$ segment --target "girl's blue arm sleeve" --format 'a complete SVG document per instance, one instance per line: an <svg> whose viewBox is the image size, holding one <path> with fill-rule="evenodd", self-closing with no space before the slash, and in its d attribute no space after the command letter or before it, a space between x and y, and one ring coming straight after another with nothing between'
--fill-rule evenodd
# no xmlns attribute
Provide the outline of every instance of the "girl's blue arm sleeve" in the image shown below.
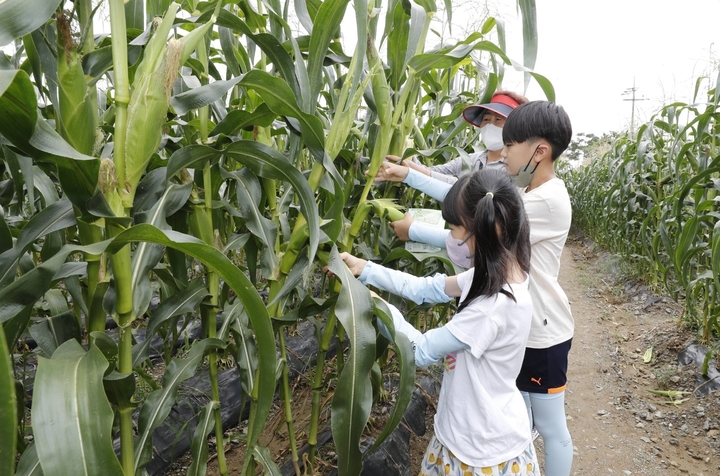
<svg viewBox="0 0 720 476"><path fill-rule="evenodd" d="M446 247L446 239L448 234L450 234L450 230L446 229L442 229L420 222L413 222L410 226L408 232L410 240L423 243L445 249Z"/></svg>
<svg viewBox="0 0 720 476"><path fill-rule="evenodd" d="M413 169L409 169L408 174L403 182L437 200L442 202L452 185L428 176Z"/></svg>
<svg viewBox="0 0 720 476"><path fill-rule="evenodd" d="M375 287L413 301L419 304L426 303L441 303L448 302L454 299L445 293L445 274L437 274L431 277L420 278L398 271L389 269L369 261L358 278L361 283Z"/></svg>
<svg viewBox="0 0 720 476"><path fill-rule="evenodd" d="M450 353L462 350L469 349L469 346L456 338L449 330L444 327L433 329L423 334L408 323L400 312L394 305L387 304L391 312L396 333L399 332L407 336L413 345L415 361L415 364L420 367L426 367L440 360ZM378 324L381 332L385 337L390 338L387 328L378 319Z"/></svg>

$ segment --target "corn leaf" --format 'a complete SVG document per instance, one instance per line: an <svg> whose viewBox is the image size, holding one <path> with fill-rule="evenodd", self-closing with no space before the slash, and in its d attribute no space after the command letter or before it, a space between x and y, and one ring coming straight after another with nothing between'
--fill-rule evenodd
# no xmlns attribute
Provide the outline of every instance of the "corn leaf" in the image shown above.
<svg viewBox="0 0 720 476"><path fill-rule="evenodd" d="M29 328L30 334L47 357L51 357L58 347L69 340L74 339L79 342L81 341L81 331L79 323L72 311L66 311L59 314L51 316L40 322L35 324Z"/></svg>
<svg viewBox="0 0 720 476"><path fill-rule="evenodd" d="M28 447L22 454L18 463L17 471L14 476L43 476L43 472L37 455L35 443L31 443Z"/></svg>
<svg viewBox="0 0 720 476"><path fill-rule="evenodd" d="M400 377L396 401L391 413L381 432L372 446L365 454L369 454L383 442L395 429L402 419L412 398L414 389L416 369L415 365L413 345L405 335L395 331L390 311L385 302L376 298L373 301L375 314L387 328L393 338L398 358Z"/></svg>
<svg viewBox="0 0 720 476"><path fill-rule="evenodd" d="M313 261L319 242L319 218L314 196L304 176L288 162L287 158L278 152L260 143L252 141L237 141L226 148L225 152L227 156L243 164L260 177L283 180L290 182L296 195L299 199L301 210L309 226L309 244L308 257L309 261Z"/></svg>
<svg viewBox="0 0 720 476"><path fill-rule="evenodd" d="M38 457L45 474L101 475L122 476L122 469L114 452L112 442L113 411L104 393L96 390L102 387L102 378L108 362L97 348L92 347L86 352L76 340L70 340L58 348L51 359L40 358L35 383L32 412L34 436Z"/></svg>
<svg viewBox="0 0 720 476"><path fill-rule="evenodd" d="M372 388L370 380L370 372L375 358L375 331L371 323L372 315L372 301L369 292L350 272L340 256L337 247L333 247L327 267L343 283L335 308L335 312L347 335L349 342L348 358L339 377L332 404L331 423L338 459L338 473L345 475L359 475L362 468L361 460L362 456L359 446L361 436L370 414L372 403Z"/></svg>
<svg viewBox="0 0 720 476"><path fill-rule="evenodd" d="M273 35L265 33L256 34L248 27L246 23L236 16L225 10L221 10L216 23L219 26L228 28L249 38L267 55L269 61L276 67L277 67L281 77L285 80L292 90L296 97L302 97L302 93L295 75L295 63L280 42ZM211 12L207 12L198 19L198 21L206 21Z"/></svg>
<svg viewBox="0 0 720 476"><path fill-rule="evenodd" d="M135 223L147 223L161 229L171 229L166 220L171 215L178 211L187 201L191 193L192 183L178 184L165 182L165 170L159 168L153 170L143 178L139 187L141 191L155 190L161 193L160 197L153 201L149 210L144 210L137 207L134 215ZM152 290L149 278L149 273L164 256L164 247L155 244L145 243L138 243L132 258L132 268L133 304L136 315L141 315L146 312L152 297Z"/></svg>
<svg viewBox="0 0 720 476"><path fill-rule="evenodd" d="M525 67L531 70L535 67L538 45L537 15L536 10L535 0L518 0L518 6L522 14L523 34L523 63ZM529 83L529 75L525 74L525 90Z"/></svg>
<svg viewBox="0 0 720 476"><path fill-rule="evenodd" d="M184 314L193 312L204 298L209 294L201 278L192 281L185 289L162 301L152 313L147 328L145 335L145 340L135 345L133 349L133 367L138 365L148 358L148 351L153 337L161 327L174 317Z"/></svg>
<svg viewBox="0 0 720 476"><path fill-rule="evenodd" d="M6 283L10 281L14 274L18 261L21 257L36 240L53 232L67 228L75 225L76 221L70 201L66 199L63 199L50 205L34 216L23 229L17 239L15 246L11 249L0 255L0 283Z"/></svg>
<svg viewBox="0 0 720 476"><path fill-rule="evenodd" d="M333 163L332 159L325 151L325 138L322 124L318 118L312 115L304 113L298 105L288 85L282 80L260 70L253 70L245 75L239 85L254 90L259 94L271 110L277 114L294 118L299 121L303 140L310 150L316 160L320 162L337 183L342 187L345 183Z"/></svg>
<svg viewBox="0 0 720 476"><path fill-rule="evenodd" d="M0 46L6 45L14 40L35 30L44 24L53 14L56 8L62 2L59 0L6 0L0 3Z"/></svg>
<svg viewBox="0 0 720 476"><path fill-rule="evenodd" d="M187 168L202 169L209 160L219 158L222 152L204 145L193 144L179 149L171 155L168 161L166 173L166 179L169 180L183 169Z"/></svg>
<svg viewBox="0 0 720 476"><path fill-rule="evenodd" d="M14 473L15 460L17 443L16 439L18 423L16 407L15 383L9 349L6 340L2 325L0 325L0 439L3 443L0 447L0 474L5 474L10 475Z"/></svg>
<svg viewBox="0 0 720 476"><path fill-rule="evenodd" d="M58 167L59 176L64 192L73 204L83 212L87 212L87 201L95 194L100 164L98 159L82 154L74 149L58 135L46 121L37 115L37 101L32 83L26 73L20 70L8 71L0 70L0 117L5 118L0 123L0 134L26 155L37 160L53 163Z"/></svg>
<svg viewBox="0 0 720 476"><path fill-rule="evenodd" d="M193 345L187 357L182 359L177 358L172 360L163 374L162 388L156 390L149 395L141 408L138 420L138 428L139 436L136 443L135 464L136 471L143 468L150 460L152 454L151 441L152 433L167 417L176 401L181 383L194 375L197 368L202 362L206 352L215 349L223 348L227 345L223 341L216 339L205 339Z"/></svg>
<svg viewBox="0 0 720 476"><path fill-rule="evenodd" d="M252 130L252 126L268 127L272 124L274 119L277 115L270 110L265 103L261 103L253 112L242 110L234 110L228 113L226 117L216 125L209 135L213 136L218 134L233 135L237 134L241 129Z"/></svg>
<svg viewBox="0 0 720 476"><path fill-rule="evenodd" d="M256 446L254 450L254 454L255 459L263 465L264 472L262 473L268 476L282 476L282 472L279 466L275 462L270 454L269 449L265 446Z"/></svg>
<svg viewBox="0 0 720 476"><path fill-rule="evenodd" d="M219 99L230 89L240 81L243 77L237 77L227 81L216 81L173 96L170 102L171 106L175 109L176 114L183 115L190 111L213 103Z"/></svg>
<svg viewBox="0 0 720 476"><path fill-rule="evenodd" d="M241 385L246 394L250 395L255 385L255 376L258 363L257 354L257 346L252 332L248 325L248 318L247 314L240 303L236 303L225 309L224 314L231 323L230 328L235 344L235 348L233 353L240 377Z"/></svg>
<svg viewBox="0 0 720 476"><path fill-rule="evenodd" d="M323 63L330 44L337 31L344 16L347 5L350 0L327 0L322 3L314 20L314 25L321 25L321 28L313 28L311 35L308 57L308 75L310 83L310 102L314 107L317 103L317 98L323 86L323 78L322 73ZM363 15L364 11L358 14ZM314 112L314 108L309 112Z"/></svg>
<svg viewBox="0 0 720 476"><path fill-rule="evenodd" d="M392 21L387 24L389 31L389 37L387 55L390 68L390 85L395 92L399 92L402 77L407 63L406 55L410 53L408 46L408 38L410 30L410 18L405 12L402 4L398 2L393 11Z"/></svg>
<svg viewBox="0 0 720 476"><path fill-rule="evenodd" d="M235 191L237 195L237 204L240 208L242 215L245 219L248 230L260 240L267 249L261 253L261 260L265 277L270 277L277 267L277 256L274 251L277 232L277 227L273 221L263 217L260 201L262 197L262 189L259 179L247 167L235 172L229 172L220 166L221 177L226 180L231 179L235 181Z"/></svg>
<svg viewBox="0 0 720 476"><path fill-rule="evenodd" d="M272 405L275 386L275 372L276 360L274 332L264 303L248 278L228 258L215 248L205 244L190 236L171 231L163 231L146 224L140 224L123 232L114 239L108 248L109 253L113 253L125 245L137 241L146 241L174 248L197 259L216 272L236 294L246 309L255 333L258 346L258 360L257 399L256 410L249 424L247 443L248 451L252 451L262 430Z"/></svg>
<svg viewBox="0 0 720 476"><path fill-rule="evenodd" d="M191 444L191 448L192 462L187 473L188 476L204 476L206 473L208 458L208 446L207 437L213 429L214 421L214 412L218 407L218 403L211 401L202 410L199 415L197 425L194 432Z"/></svg>

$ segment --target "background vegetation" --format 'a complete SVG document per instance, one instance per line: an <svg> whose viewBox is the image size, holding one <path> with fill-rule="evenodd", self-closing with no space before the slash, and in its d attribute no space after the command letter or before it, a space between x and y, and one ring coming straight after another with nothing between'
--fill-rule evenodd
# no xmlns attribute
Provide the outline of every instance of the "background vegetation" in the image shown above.
<svg viewBox="0 0 720 476"><path fill-rule="evenodd" d="M563 176L568 186L573 205L574 223L596 241L619 255L632 271L657 289L684 303L683 323L700 331L701 339L707 343L720 331L720 295L720 218L717 193L720 186L720 163L718 145L718 108L720 93L717 87L712 87L705 98L699 93L700 87L707 78L698 78L693 104L675 102L665 106L638 129L636 138L626 133L616 135L613 141L600 139L588 142L585 152L589 152L585 165L574 169L565 169ZM603 147L608 149L606 153L596 154Z"/></svg>

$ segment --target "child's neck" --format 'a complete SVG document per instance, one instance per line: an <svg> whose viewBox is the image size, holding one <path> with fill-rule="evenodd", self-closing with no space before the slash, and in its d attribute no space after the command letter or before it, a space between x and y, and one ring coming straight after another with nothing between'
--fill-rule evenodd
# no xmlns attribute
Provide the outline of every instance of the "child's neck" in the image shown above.
<svg viewBox="0 0 720 476"><path fill-rule="evenodd" d="M554 163L549 160L542 160L538 165L537 169L533 175L532 179L525 191L526 193L531 191L539 187L545 183L557 177L556 176L554 168Z"/></svg>
<svg viewBox="0 0 720 476"><path fill-rule="evenodd" d="M515 262L507 272L506 279L508 284L520 284L524 283L527 277L518 264Z"/></svg>

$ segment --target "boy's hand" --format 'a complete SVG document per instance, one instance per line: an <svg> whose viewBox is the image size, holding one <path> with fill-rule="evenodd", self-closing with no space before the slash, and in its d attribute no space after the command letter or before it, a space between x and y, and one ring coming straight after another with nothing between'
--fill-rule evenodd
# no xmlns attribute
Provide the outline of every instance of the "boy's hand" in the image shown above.
<svg viewBox="0 0 720 476"><path fill-rule="evenodd" d="M405 217L401 220L390 223L390 227L394 230L398 238L402 241L410 241L409 230L414 220L410 214L406 212Z"/></svg>
<svg viewBox="0 0 720 476"><path fill-rule="evenodd" d="M359 276L362 272L367 264L367 260L362 259L354 256L346 252L342 252L340 256L348 267L354 276Z"/></svg>
<svg viewBox="0 0 720 476"><path fill-rule="evenodd" d="M383 162L374 180L376 182L386 181L401 182L406 178L409 172L409 168L404 166L395 164L390 162Z"/></svg>

